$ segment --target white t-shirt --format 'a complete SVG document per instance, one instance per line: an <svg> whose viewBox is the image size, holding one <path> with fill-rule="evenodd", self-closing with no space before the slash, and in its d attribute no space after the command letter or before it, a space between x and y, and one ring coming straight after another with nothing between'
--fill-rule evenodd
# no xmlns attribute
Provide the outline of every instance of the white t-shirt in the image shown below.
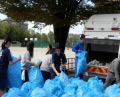
<svg viewBox="0 0 120 97"><path fill-rule="evenodd" d="M28 70L28 72L31 68L31 65L26 62L31 61L31 59L29 51L26 51L25 55L24 56L22 61L21 68L23 70Z"/></svg>
<svg viewBox="0 0 120 97"><path fill-rule="evenodd" d="M42 70L40 71L45 71L50 72L50 67L52 60L52 54L47 54L46 56L45 54L45 58L42 60L42 64L40 68Z"/></svg>

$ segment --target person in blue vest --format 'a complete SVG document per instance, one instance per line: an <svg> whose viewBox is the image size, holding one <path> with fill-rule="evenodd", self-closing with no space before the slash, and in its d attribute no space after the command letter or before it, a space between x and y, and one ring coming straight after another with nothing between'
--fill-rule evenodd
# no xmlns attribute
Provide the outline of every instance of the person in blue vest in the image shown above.
<svg viewBox="0 0 120 97"><path fill-rule="evenodd" d="M75 52L76 55L78 53L85 50L84 49L85 35L84 34L81 34L80 39L77 43L73 46L72 51ZM83 74L82 73L78 75L77 74L77 67L78 59L79 58L75 57L75 77L78 77L82 79L83 78Z"/></svg>

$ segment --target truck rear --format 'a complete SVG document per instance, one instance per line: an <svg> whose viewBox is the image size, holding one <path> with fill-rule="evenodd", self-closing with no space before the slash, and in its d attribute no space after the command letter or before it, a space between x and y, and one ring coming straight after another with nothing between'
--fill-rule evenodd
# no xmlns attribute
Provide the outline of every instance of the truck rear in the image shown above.
<svg viewBox="0 0 120 97"><path fill-rule="evenodd" d="M106 78L108 70L108 68L113 59L120 57L120 14L97 14L99 15L94 15L90 17L85 25L85 29L84 34L86 35L86 39L85 48L88 52L87 56L87 60L88 64L87 71L86 75L91 76L98 76L100 78Z"/></svg>

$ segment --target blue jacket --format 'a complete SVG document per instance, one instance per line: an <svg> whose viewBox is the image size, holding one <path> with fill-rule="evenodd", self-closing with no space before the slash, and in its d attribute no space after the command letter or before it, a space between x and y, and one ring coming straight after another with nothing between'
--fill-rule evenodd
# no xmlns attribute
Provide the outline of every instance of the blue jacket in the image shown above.
<svg viewBox="0 0 120 97"><path fill-rule="evenodd" d="M83 50L84 52L84 44L83 44L79 41L73 46L72 50L73 52L78 53L77 49L78 50Z"/></svg>

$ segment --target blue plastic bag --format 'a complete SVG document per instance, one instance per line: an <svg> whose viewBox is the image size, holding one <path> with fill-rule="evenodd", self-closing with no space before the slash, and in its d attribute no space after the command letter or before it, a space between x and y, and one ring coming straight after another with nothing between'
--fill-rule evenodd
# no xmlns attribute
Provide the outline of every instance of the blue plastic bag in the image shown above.
<svg viewBox="0 0 120 97"><path fill-rule="evenodd" d="M28 95L28 97L48 97L46 94L45 90L44 90L41 88L37 87L31 91Z"/></svg>
<svg viewBox="0 0 120 97"><path fill-rule="evenodd" d="M50 80L47 80L44 85L43 89L45 90L48 95L54 95L58 97L62 97L61 96L63 93L63 89L60 81L57 82L56 80L56 83L54 79L54 81Z"/></svg>
<svg viewBox="0 0 120 97"><path fill-rule="evenodd" d="M87 84L90 89L92 89L92 91L102 93L104 88L104 83L96 77L93 77L89 79Z"/></svg>
<svg viewBox="0 0 120 97"><path fill-rule="evenodd" d="M85 56L87 52L85 51L81 51L81 52L76 54L76 57L78 57L77 70L77 75L79 75L79 74L84 72L88 69L87 68L86 56Z"/></svg>
<svg viewBox="0 0 120 97"><path fill-rule="evenodd" d="M61 68L60 67L61 73L59 78L63 85L64 86L68 85L69 83L70 85L70 82L67 75L63 72Z"/></svg>
<svg viewBox="0 0 120 97"><path fill-rule="evenodd" d="M7 74L8 80L8 84L9 88L13 88L13 87L17 88L21 88L22 84L21 73L21 62L20 61L16 62L14 65L10 66L9 64ZM17 60L17 58L13 56L12 55L12 59L13 61Z"/></svg>
<svg viewBox="0 0 120 97"><path fill-rule="evenodd" d="M64 93L70 95L76 95L77 86L76 85L68 84L64 89Z"/></svg>
<svg viewBox="0 0 120 97"><path fill-rule="evenodd" d="M7 92L9 93L5 93L2 97L27 97L26 93L24 93L24 92L17 88L12 88Z"/></svg>
<svg viewBox="0 0 120 97"><path fill-rule="evenodd" d="M87 84L85 81L81 80L78 78L72 78L71 80L71 84L74 85L76 85L78 87L82 86L86 86Z"/></svg>
<svg viewBox="0 0 120 97"><path fill-rule="evenodd" d="M77 97L84 97L87 93L91 91L91 89L86 86L82 86L78 88L77 91Z"/></svg>
<svg viewBox="0 0 120 97"><path fill-rule="evenodd" d="M57 75L52 81L55 83L59 84L63 89L63 85L61 81Z"/></svg>
<svg viewBox="0 0 120 97"><path fill-rule="evenodd" d="M65 94L60 97L76 97L78 96L74 95Z"/></svg>
<svg viewBox="0 0 120 97"><path fill-rule="evenodd" d="M59 96L51 95L47 93L46 92L43 88L35 87L37 88L35 88L31 91L28 93L28 97L57 97Z"/></svg>
<svg viewBox="0 0 120 97"><path fill-rule="evenodd" d="M93 91L91 91L85 94L87 95L84 96L80 96L83 97L104 97L104 94L102 93L97 93Z"/></svg>
<svg viewBox="0 0 120 97"><path fill-rule="evenodd" d="M38 87L42 88L44 84L44 80L40 70L38 67L33 67L29 72L29 81Z"/></svg>
<svg viewBox="0 0 120 97"><path fill-rule="evenodd" d="M30 82L27 82L23 84L21 88L21 90L25 92L25 93L29 93L31 91L36 88L36 86Z"/></svg>
<svg viewBox="0 0 120 97"><path fill-rule="evenodd" d="M69 79L70 85L74 79L77 79L73 77L72 77L70 78Z"/></svg>
<svg viewBox="0 0 120 97"><path fill-rule="evenodd" d="M115 84L113 85L112 85L107 88L106 87L105 94L109 97L119 97L120 95L120 84Z"/></svg>

